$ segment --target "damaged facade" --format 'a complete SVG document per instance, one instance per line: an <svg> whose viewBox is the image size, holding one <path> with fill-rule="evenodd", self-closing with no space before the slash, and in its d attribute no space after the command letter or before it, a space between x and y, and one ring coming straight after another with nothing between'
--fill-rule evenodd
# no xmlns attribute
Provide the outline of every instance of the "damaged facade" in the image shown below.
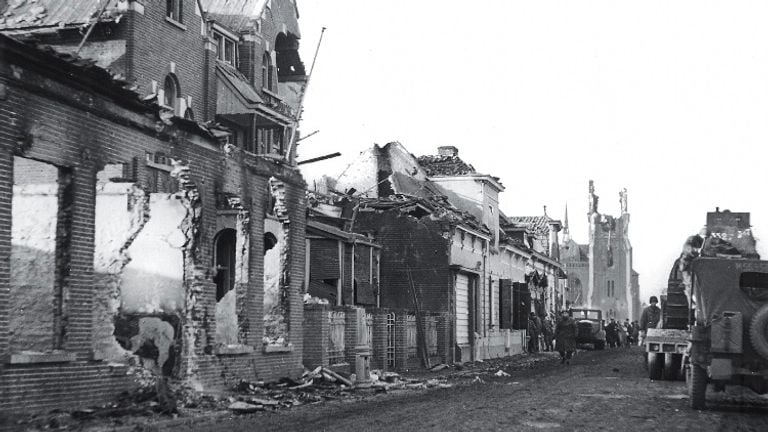
<svg viewBox="0 0 768 432"><path fill-rule="evenodd" d="M626 188L619 193L621 216L617 217L600 213L598 209L598 200L593 183L590 179L588 200L589 243L585 245L577 243L566 234L561 250L561 257L567 269L569 281L567 301L569 305L598 308L603 310L606 318L615 318L622 321L627 318L632 321L639 319L640 311L639 284L639 275L632 267L632 247L629 239L628 228L630 217L628 210L628 196ZM568 230L566 213L566 233Z"/></svg>
<svg viewBox="0 0 768 432"><path fill-rule="evenodd" d="M9 157L2 165L2 185L13 194L3 195L0 208L8 222L0 233L0 246L10 257L0 269L0 409L12 411L40 407L63 407L105 401L132 386L131 368L138 366L162 376L180 379L196 390L227 386L241 379L273 379L302 373L303 278L305 262L305 184L295 165L298 103L305 79L298 51L297 9L292 1L111 1L100 15L102 2L91 0L26 2L15 0L6 3L0 30L14 38L2 37L0 72L0 143ZM71 55L83 40L82 29L92 23L93 27L78 56Z"/></svg>
<svg viewBox="0 0 768 432"><path fill-rule="evenodd" d="M562 295L560 278L562 268L556 259L514 240L501 228L514 226L499 211L499 195L504 189L498 178L479 173L459 158L455 147L441 147L439 155L416 158L397 142L381 147L377 145L363 153L331 187L355 199L354 231L367 236L381 244L381 273L379 301L381 307L414 310L442 314L447 317L444 362L463 361L509 355L523 350L525 322L533 306L528 285L532 274L551 274L552 299ZM560 305L551 302L542 308L544 312L557 311Z"/></svg>

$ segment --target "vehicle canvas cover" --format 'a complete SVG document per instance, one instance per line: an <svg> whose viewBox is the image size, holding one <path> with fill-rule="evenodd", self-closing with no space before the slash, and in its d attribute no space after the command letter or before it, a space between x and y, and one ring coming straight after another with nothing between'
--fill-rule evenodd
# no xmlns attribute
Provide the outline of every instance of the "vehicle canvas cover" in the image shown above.
<svg viewBox="0 0 768 432"><path fill-rule="evenodd" d="M699 318L704 319L709 322L716 316L721 317L724 312L741 312L746 327L757 310L768 303L768 261L740 259L706 258L702 257L693 261L692 266L694 277L694 295Z"/></svg>

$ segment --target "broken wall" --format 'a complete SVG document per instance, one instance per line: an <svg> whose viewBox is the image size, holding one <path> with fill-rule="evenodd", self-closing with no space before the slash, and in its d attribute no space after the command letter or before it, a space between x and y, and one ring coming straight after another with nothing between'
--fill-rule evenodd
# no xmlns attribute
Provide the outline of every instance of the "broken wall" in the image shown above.
<svg viewBox="0 0 768 432"><path fill-rule="evenodd" d="M133 182L111 181L123 175L124 164L108 164L97 176L95 215L94 269L96 286L99 293L94 306L94 316L101 325L94 332L94 346L99 357L111 360L126 360L132 355L137 355L145 366L160 374L170 375L176 368L174 361L178 356L181 342L180 323L185 304L186 291L183 282L184 269L183 252L187 239L181 227L187 213L176 193L147 193Z"/></svg>
<svg viewBox="0 0 768 432"><path fill-rule="evenodd" d="M453 288L450 268L450 247L446 237L449 226L439 221L430 220L428 216L420 219L401 213L398 209L387 211L361 211L356 220L356 231L372 233L377 243L381 244L380 273L380 288L381 307L413 309L413 301L410 291L409 274L420 295L421 307L425 310L436 312L449 312L451 293Z"/></svg>

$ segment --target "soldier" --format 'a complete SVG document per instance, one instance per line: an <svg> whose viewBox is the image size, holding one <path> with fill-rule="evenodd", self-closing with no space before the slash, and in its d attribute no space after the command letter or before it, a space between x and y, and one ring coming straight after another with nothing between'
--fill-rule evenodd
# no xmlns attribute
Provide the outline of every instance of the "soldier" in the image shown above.
<svg viewBox="0 0 768 432"><path fill-rule="evenodd" d="M647 333L647 329L652 328L656 328L660 320L661 313L660 309L657 305L659 299L655 296L651 296L649 300L650 305L643 310L640 320L640 346L644 345L644 341ZM647 352L644 351L644 356L647 360ZM647 361L643 363L647 365Z"/></svg>
<svg viewBox="0 0 768 432"><path fill-rule="evenodd" d="M657 306L658 302L658 298L655 296L651 296L649 300L650 305L644 309L641 315L640 322L640 329L643 339L648 328L656 328L659 322L660 318L660 308Z"/></svg>
<svg viewBox="0 0 768 432"><path fill-rule="evenodd" d="M545 317L542 321L542 334L544 341L544 351L553 351L553 327L551 318Z"/></svg>
<svg viewBox="0 0 768 432"><path fill-rule="evenodd" d="M532 311L529 316L528 323L528 332L529 336L528 353L534 353L539 351L539 326L536 314Z"/></svg>
<svg viewBox="0 0 768 432"><path fill-rule="evenodd" d="M561 356L561 364L569 364L571 358L576 349L576 334L577 332L576 323L569 315L567 311L562 311L561 317L556 326L555 331L555 348Z"/></svg>

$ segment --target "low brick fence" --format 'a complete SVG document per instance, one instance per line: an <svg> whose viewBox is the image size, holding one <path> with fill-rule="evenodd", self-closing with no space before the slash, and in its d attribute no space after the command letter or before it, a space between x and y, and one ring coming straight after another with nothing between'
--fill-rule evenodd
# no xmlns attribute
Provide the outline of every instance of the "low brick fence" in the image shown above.
<svg viewBox="0 0 768 432"><path fill-rule="evenodd" d="M370 362L372 369L391 370L400 370L422 367L419 343L416 315L413 311L398 309L374 308L365 309L351 306L313 305L304 305L304 350L303 354L304 366L311 369L320 366L352 372L354 368L355 358L355 347L358 342L357 314L364 314L366 324L365 329L371 352ZM424 331L424 341L432 365L450 361L450 324L447 314L425 312L422 317L422 327Z"/></svg>

